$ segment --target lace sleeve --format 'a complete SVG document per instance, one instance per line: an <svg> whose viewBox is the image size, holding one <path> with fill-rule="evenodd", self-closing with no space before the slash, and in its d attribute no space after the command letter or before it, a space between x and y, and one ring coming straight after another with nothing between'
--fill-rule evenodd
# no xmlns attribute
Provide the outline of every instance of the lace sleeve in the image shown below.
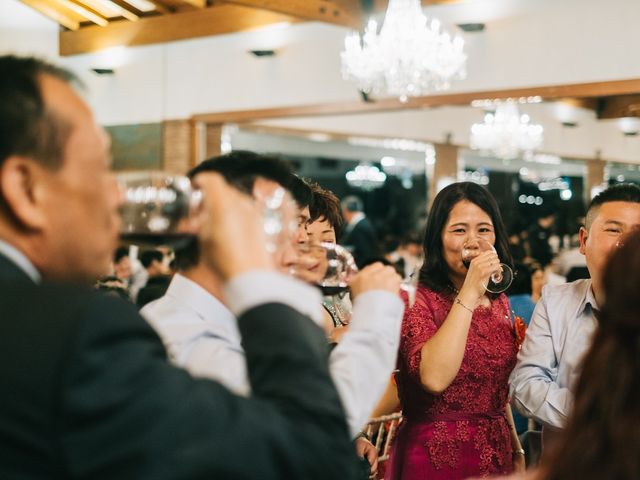
<svg viewBox="0 0 640 480"><path fill-rule="evenodd" d="M435 334L438 328L434 320L433 310L429 304L430 303L429 292L419 289L416 297L416 301L413 307L405 310L402 326L399 355L399 360L400 368L404 369L412 378L419 382L420 374L421 350L422 346Z"/></svg>

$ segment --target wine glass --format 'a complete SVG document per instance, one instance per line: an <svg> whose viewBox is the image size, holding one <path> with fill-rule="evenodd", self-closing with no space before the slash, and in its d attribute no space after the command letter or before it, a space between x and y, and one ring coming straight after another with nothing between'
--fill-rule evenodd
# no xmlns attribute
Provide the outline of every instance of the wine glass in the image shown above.
<svg viewBox="0 0 640 480"><path fill-rule="evenodd" d="M193 188L189 179L183 176L173 175L158 171L143 171L118 174L116 178L124 197L124 201L120 207L121 223L120 236L126 242L156 245L170 245L176 248L184 247L195 239L198 230L196 218L202 202L202 191Z"/></svg>
<svg viewBox="0 0 640 480"><path fill-rule="evenodd" d="M155 245L169 245L177 249L183 248L194 241L200 228L203 192L193 186L189 178L160 171L125 172L116 176L124 197L124 201L120 208L122 220L120 236L126 242ZM277 187L271 191L257 196L256 201L263 209L263 228L265 233L267 250L273 254L295 230L295 207L290 197L282 187Z"/></svg>
<svg viewBox="0 0 640 480"><path fill-rule="evenodd" d="M330 242L322 242L318 243L304 243L299 245L297 261L290 272L298 278L319 287L324 295L334 295L346 291L349 287L349 283L358 272L358 268L352 255L347 249L340 245ZM414 304L418 280L417 268L410 276L402 282L400 288L408 293L410 306Z"/></svg>
<svg viewBox="0 0 640 480"><path fill-rule="evenodd" d="M500 293L505 291L511 284L513 280L513 272L511 268L504 263L499 263L499 269L490 275L488 283L484 286L486 290L492 293ZM462 259L463 263L468 270L471 260L486 251L491 251L496 252L494 247L488 240L481 238L469 239L463 244L462 253Z"/></svg>

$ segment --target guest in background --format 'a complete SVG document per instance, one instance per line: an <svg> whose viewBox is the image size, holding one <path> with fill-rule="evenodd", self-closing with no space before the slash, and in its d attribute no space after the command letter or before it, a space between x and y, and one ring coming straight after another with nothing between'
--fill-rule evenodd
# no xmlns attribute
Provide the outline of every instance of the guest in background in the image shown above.
<svg viewBox="0 0 640 480"><path fill-rule="evenodd" d="M540 300L542 293L542 288L546 285L547 281L547 272L540 264L533 262L535 263L531 263L529 268L531 280L531 297L534 304Z"/></svg>
<svg viewBox="0 0 640 480"><path fill-rule="evenodd" d="M139 309L143 307L147 304L163 296L167 289L171 280L164 253L158 249L143 250L140 256L140 261L146 272L146 280L144 286L138 290L135 296L135 302Z"/></svg>
<svg viewBox="0 0 640 480"><path fill-rule="evenodd" d="M602 281L604 302L597 315L597 326L592 343L585 355L581 373L575 388L575 399L566 428L558 437L555 447L544 457L541 465L538 469L510 477L509 480L637 480L640 472L640 403L638 399L640 395L640 228L623 239L618 250L613 252L604 273Z"/></svg>
<svg viewBox="0 0 640 480"><path fill-rule="evenodd" d="M597 315L598 325L592 344L586 355L580 378L576 385L574 406L566 429L555 452L549 455L549 461L543 466L542 477L546 480L596 480L605 479L628 480L637 479L640 474L640 236L640 230L636 229L635 233L624 239L621 249L614 252L604 274L603 284L604 294L604 305Z"/></svg>
<svg viewBox="0 0 640 480"><path fill-rule="evenodd" d="M336 243L339 232L343 225L343 219L340 212L340 201L331 191L323 189L318 183L309 183L313 196L313 200L310 206L310 222L307 228L308 240L310 244L316 244L321 242ZM351 301L347 291L339 294L323 296L323 305L327 319L331 325L329 339L337 340L348 329L340 327L345 327L350 323L352 311Z"/></svg>
<svg viewBox="0 0 640 480"><path fill-rule="evenodd" d="M367 261L373 258L378 258L382 256L378 244L376 233L371 223L365 215L362 200L355 196L347 196L341 201L342 214L346 223L343 234L340 238L339 243L344 246L352 253L359 268L365 265Z"/></svg>
<svg viewBox="0 0 640 480"><path fill-rule="evenodd" d="M542 296L536 307L518 358L518 362L510 378L512 404L524 415L535 420L543 425L543 451L557 439L559 429L564 428L568 414L572 408L575 383L580 374L582 359L591 342L596 326L595 313L604 302L603 275L607 259L615 248L622 235L640 227L640 187L629 184L621 184L611 187L594 197L588 209L585 226L580 228L580 250L585 255L591 278L556 286L549 285L543 288Z"/></svg>
<svg viewBox="0 0 640 480"><path fill-rule="evenodd" d="M536 222L528 230L528 243L530 256L544 267L551 263L554 255L550 241L553 231L555 216L554 212L548 210L542 212Z"/></svg>
<svg viewBox="0 0 640 480"><path fill-rule="evenodd" d="M514 266L514 279L512 284L508 290L508 296L509 302L512 312L512 319L516 322L516 317L521 319L527 327L530 322L535 306L535 302L532 298L532 291L533 277L531 268L526 264L517 262ZM514 425L519 436L528 430L528 419L515 411L513 412ZM542 269L538 266L538 272Z"/></svg>
<svg viewBox="0 0 640 480"><path fill-rule="evenodd" d="M488 191L475 183L465 182L451 184L439 192L434 201L428 220L424 242L425 261L421 270L415 304L406 311L402 328L397 383L404 418L397 435L387 472L388 480L463 479L471 476L509 473L515 468L524 469L524 454L514 428L508 401L508 377L516 361L517 345L506 296L486 293L486 288L490 275L498 270L500 262L511 263L506 234L496 202ZM494 245L496 250L480 253L466 268L461 253L465 240L481 238Z"/></svg>
<svg viewBox="0 0 640 480"><path fill-rule="evenodd" d="M132 266L128 246L119 246L115 251L113 257L113 268L114 276L128 286L132 275Z"/></svg>

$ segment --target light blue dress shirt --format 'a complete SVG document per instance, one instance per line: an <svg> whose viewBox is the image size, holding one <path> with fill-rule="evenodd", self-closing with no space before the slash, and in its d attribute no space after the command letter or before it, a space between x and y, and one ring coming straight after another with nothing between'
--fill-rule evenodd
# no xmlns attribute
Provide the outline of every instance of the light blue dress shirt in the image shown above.
<svg viewBox="0 0 640 480"><path fill-rule="evenodd" d="M591 287L591 280L578 280L572 283L544 287L541 298L536 307L514 370L510 377L510 392L513 406L524 415L533 418L544 425L559 428L563 428L573 405L573 390L580 373L582 360L591 343L597 323L594 313L597 307Z"/></svg>
<svg viewBox="0 0 640 480"><path fill-rule="evenodd" d="M245 274L242 283L234 280L225 286L225 295L229 308L223 304L196 283L178 274L173 279L165 296L145 306L140 312L160 335L173 362L197 376L212 378L223 384L236 393L246 395L250 393L244 355L234 313L246 309L245 300L251 299L253 304L269 301L279 301L289 305L307 315L313 310L321 314L321 298L318 290L295 280L273 274ZM356 298L349 330L331 353L329 360L330 373L343 404L351 432L354 437L365 424L387 385L395 365L404 306L398 295L386 291L376 290L363 293ZM251 280L256 287L248 293L246 280ZM277 291L268 293L265 284Z"/></svg>

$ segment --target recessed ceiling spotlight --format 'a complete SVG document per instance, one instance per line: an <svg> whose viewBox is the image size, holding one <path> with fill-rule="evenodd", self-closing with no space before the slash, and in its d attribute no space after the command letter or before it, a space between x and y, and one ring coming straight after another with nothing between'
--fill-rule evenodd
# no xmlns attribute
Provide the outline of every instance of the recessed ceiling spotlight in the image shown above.
<svg viewBox="0 0 640 480"><path fill-rule="evenodd" d="M276 50L270 49L253 49L255 50L250 50L249 53L250 53L256 57L271 57L276 55Z"/></svg>
<svg viewBox="0 0 640 480"><path fill-rule="evenodd" d="M485 23L465 23L463 24L457 24L458 28L467 33L473 33L480 32L484 31L485 27Z"/></svg>
<svg viewBox="0 0 640 480"><path fill-rule="evenodd" d="M115 70L110 68L92 68L91 71L92 71L98 75L111 75L115 74Z"/></svg>

